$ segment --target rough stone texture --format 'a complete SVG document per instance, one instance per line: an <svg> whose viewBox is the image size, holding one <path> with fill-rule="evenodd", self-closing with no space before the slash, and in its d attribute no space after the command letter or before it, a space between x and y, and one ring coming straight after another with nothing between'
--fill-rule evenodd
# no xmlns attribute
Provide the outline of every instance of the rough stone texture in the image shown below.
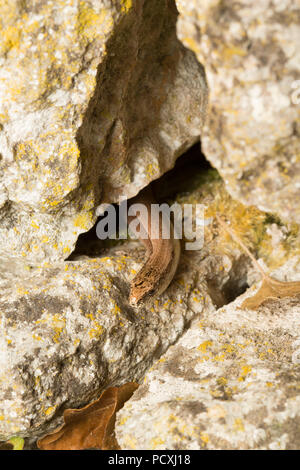
<svg viewBox="0 0 300 470"><path fill-rule="evenodd" d="M173 0L100 0L60 0L55 2L3 0L0 8L0 253L21 256L32 263L63 260L73 250L78 234L89 229L95 220L95 209L100 202L110 202L135 195L138 190L173 166L175 159L199 138L206 102L206 85L203 70L190 50L185 49L176 37L176 9Z"/></svg>
<svg viewBox="0 0 300 470"><path fill-rule="evenodd" d="M141 381L148 368L181 336L195 316L201 314L203 320L210 322L207 334L218 338L222 327L217 323L218 314L222 325L222 310L215 310L230 302L250 284L259 278L250 266L249 260L215 222L206 229L203 249L198 251L183 251L178 271L171 285L162 296L146 306L135 309L128 304L129 283L144 260L144 250L141 244L132 241L107 250L106 255L74 255L73 261L32 268L24 264L17 278L20 265L5 261L5 277L1 278L0 325L0 440L14 434L35 438L48 432L61 423L62 410L67 407L80 407L97 397L104 388L134 380ZM288 227L276 224L255 208L247 208L231 199L214 172L208 172L205 181L201 179L196 184L197 189L178 197L178 203L203 203L207 208L206 218L218 212L232 219L232 228L235 229L234 221L243 219L243 225L238 223L239 235L254 252L266 245L259 255L271 265L277 262L289 264L289 273L296 272L291 261L296 258L289 253L294 243L300 245L295 233L288 233ZM294 318L285 317L287 331L292 330ZM223 374L223 363L213 361L213 367L220 367L219 374ZM282 337L278 329L278 336L285 342L286 336ZM238 342L233 328L233 341ZM282 256L274 256L273 248ZM99 246L93 248L95 254L99 250ZM271 332L273 328L269 317ZM265 341L269 341L265 332Z"/></svg>
<svg viewBox="0 0 300 470"><path fill-rule="evenodd" d="M278 1L266 0L233 2L229 0L176 0L180 15L178 23L178 36L184 44L196 53L199 60L205 68L210 92L210 109L206 127L202 139L202 148L206 156L219 171L232 195L247 204L254 204L261 209L278 214L286 220L300 221L300 77L300 2L293 0Z"/></svg>
<svg viewBox="0 0 300 470"><path fill-rule="evenodd" d="M300 298L289 298L279 301L274 301L257 312L241 310L239 306L246 297L253 294L257 286L253 287L235 301L220 309L207 309L193 321L193 325L174 346L170 348L147 374L144 382L117 415L116 435L121 449L275 449L299 449L300 445L300 331L299 326ZM294 259L293 280L300 280L300 268L298 259ZM277 272L280 279L291 272L291 264Z"/></svg>
<svg viewBox="0 0 300 470"><path fill-rule="evenodd" d="M141 379L150 365L176 340L192 317L203 308L203 302L197 302L199 295L193 291L193 275L182 272L178 279L184 286L180 290L175 282L169 292L150 307L135 310L128 304L129 280L141 264L145 252L136 250L137 243L123 247L121 252L111 251L109 257L84 259L37 270L12 282L7 279L7 285L2 287L0 307L1 315L0 360L0 438L5 439L13 434L25 436L38 437L57 424L56 416L61 417L63 407L79 407L99 395L102 389L112 385ZM135 251L135 259L131 255Z"/></svg>
<svg viewBox="0 0 300 470"><path fill-rule="evenodd" d="M143 378L146 370L181 336L193 318L199 316L185 336L160 360L136 395L119 416L118 437L123 448L299 448L299 298L273 303L254 314L236 309L241 299L222 308L258 278L244 254L214 224L206 234L204 250L182 254L179 270L170 288L160 299L138 310L128 305L129 282L141 264L144 252L136 243L109 250L106 257L80 258L64 263L80 233L92 227L97 205L133 196L138 190L173 166L175 159L199 139L207 102L204 72L191 51L186 50L176 38L176 10L172 0L107 0L39 2L1 1L0 86L0 253L1 257L0 346L0 439L5 439L13 434L36 438L60 424L63 408L82 406L97 396L105 387ZM206 66L211 90L211 111L203 139L204 153L220 171L233 196L299 222L299 106L294 86L299 75L299 6L291 1L281 2L202 2L178 0L179 14L178 35ZM299 230L230 200L221 183L213 180L205 188L180 198L180 202L201 202L207 205L211 216L218 212L231 219L231 225L271 269L285 264L278 278L299 279Z"/></svg>

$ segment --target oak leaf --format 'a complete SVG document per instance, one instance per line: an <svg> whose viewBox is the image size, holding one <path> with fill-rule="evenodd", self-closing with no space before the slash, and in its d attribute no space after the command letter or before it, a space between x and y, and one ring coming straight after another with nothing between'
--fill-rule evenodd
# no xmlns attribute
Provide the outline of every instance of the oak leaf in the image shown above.
<svg viewBox="0 0 300 470"><path fill-rule="evenodd" d="M41 438L37 443L38 448L44 450L80 450L94 448L102 450L115 449L119 448L116 440L114 436L114 426L117 412L131 396L138 387L137 383L131 382L119 387L111 387L105 390L97 400L80 409L68 409L64 411L64 424L52 433Z"/></svg>

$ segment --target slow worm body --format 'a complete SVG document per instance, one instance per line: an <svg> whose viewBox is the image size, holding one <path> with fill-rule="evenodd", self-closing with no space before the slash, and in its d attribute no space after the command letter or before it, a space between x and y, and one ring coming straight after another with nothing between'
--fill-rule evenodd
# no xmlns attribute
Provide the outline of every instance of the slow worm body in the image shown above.
<svg viewBox="0 0 300 470"><path fill-rule="evenodd" d="M167 288L171 282L175 274L178 264L180 256L180 241L174 237L174 229L170 221L170 237L166 239L162 238L165 222L164 218L158 209L150 189L147 188L134 198L132 202L142 204L147 208L146 214L142 211L136 215L142 229L143 234L139 238L146 248L146 262L131 283L129 300L132 305L140 305L162 294ZM157 211L157 217L154 218L159 221L159 227L157 227L158 238L151 238L151 224L153 217L151 220L151 211ZM134 217L132 216L128 218L128 224Z"/></svg>

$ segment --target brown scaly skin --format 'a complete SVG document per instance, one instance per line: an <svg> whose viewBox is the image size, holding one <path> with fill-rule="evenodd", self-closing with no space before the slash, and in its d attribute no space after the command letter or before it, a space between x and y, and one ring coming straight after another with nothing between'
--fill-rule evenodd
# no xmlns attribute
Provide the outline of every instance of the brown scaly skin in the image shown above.
<svg viewBox="0 0 300 470"><path fill-rule="evenodd" d="M129 300L132 305L137 306L147 302L163 293L167 288L171 282L175 274L178 264L180 256L180 241L174 238L172 223L171 226L171 235L170 239L161 239L162 227L159 228L160 239L151 239L151 219L150 215L151 203L155 203L151 190L148 188L142 191L133 199L133 203L143 203L147 208L149 217L146 221L142 214L137 215L139 221L142 227L147 233L147 237L141 238L140 239L147 249L147 260L141 269L132 281L131 286ZM128 222L134 218L130 216Z"/></svg>

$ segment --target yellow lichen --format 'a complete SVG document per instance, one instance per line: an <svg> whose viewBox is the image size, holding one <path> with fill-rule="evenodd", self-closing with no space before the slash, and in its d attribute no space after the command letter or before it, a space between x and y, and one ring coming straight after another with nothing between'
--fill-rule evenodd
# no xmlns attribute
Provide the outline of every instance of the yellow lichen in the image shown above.
<svg viewBox="0 0 300 470"><path fill-rule="evenodd" d="M207 444L209 441L210 440L209 435L203 432L200 433L200 438L203 442L203 443Z"/></svg>
<svg viewBox="0 0 300 470"><path fill-rule="evenodd" d="M200 50L200 45L194 38L190 37L184 37L183 40L182 40L185 45L194 52L194 53L199 54Z"/></svg>
<svg viewBox="0 0 300 470"><path fill-rule="evenodd" d="M43 412L48 416L54 413L56 407L52 407L54 406L48 408Z"/></svg>
<svg viewBox="0 0 300 470"><path fill-rule="evenodd" d="M90 228L93 218L93 213L91 212L85 212L80 214L79 214L75 217L74 222L73 221L75 227L78 227L84 230L88 230Z"/></svg>
<svg viewBox="0 0 300 470"><path fill-rule="evenodd" d="M132 0L122 0L121 4L122 8L121 9L122 11L127 13L132 7Z"/></svg>
<svg viewBox="0 0 300 470"><path fill-rule="evenodd" d="M199 351L205 352L207 351L207 347L212 346L212 341L208 340L200 344L197 348Z"/></svg>
<svg viewBox="0 0 300 470"><path fill-rule="evenodd" d="M252 367L248 365L242 365L241 368L241 373L239 378L237 379L240 381L244 381L247 375L252 371Z"/></svg>
<svg viewBox="0 0 300 470"><path fill-rule="evenodd" d="M244 424L241 418L237 418L234 421L234 423L233 427L234 431L239 432L245 432L245 429Z"/></svg>
<svg viewBox="0 0 300 470"><path fill-rule="evenodd" d="M102 335L103 331L104 330L102 325L100 325L97 321L93 321L93 329L92 327L89 331L89 334L90 338L98 338Z"/></svg>
<svg viewBox="0 0 300 470"><path fill-rule="evenodd" d="M106 33L112 28L113 24L113 19L109 10L102 8L99 13L97 12L90 6L85 2L81 1L79 5L79 11L77 21L77 28L79 36L86 39L89 43L97 37Z"/></svg>

